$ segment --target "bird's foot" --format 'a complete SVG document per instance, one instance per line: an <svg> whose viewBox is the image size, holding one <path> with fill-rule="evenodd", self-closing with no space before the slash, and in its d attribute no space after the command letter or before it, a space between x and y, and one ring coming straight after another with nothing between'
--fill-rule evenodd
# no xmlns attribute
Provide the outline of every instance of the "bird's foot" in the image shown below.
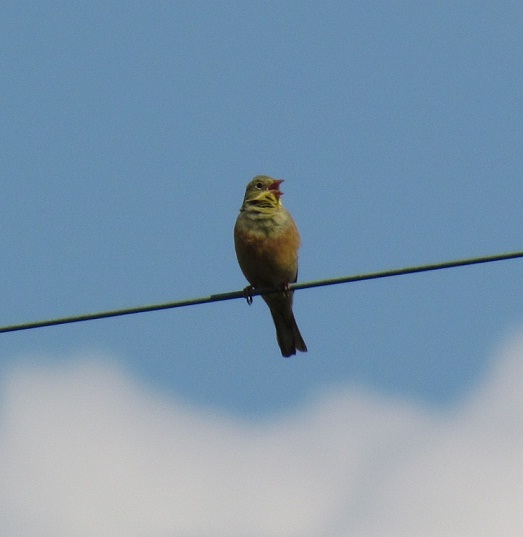
<svg viewBox="0 0 523 537"><path fill-rule="evenodd" d="M284 283L282 287L283 292L285 296L289 296L291 294L291 290L290 285L289 283Z"/></svg>
<svg viewBox="0 0 523 537"><path fill-rule="evenodd" d="M254 288L252 285L248 285L250 286L245 287L243 291L244 298L245 298L248 305L252 305L253 301L253 296L252 294L254 290Z"/></svg>

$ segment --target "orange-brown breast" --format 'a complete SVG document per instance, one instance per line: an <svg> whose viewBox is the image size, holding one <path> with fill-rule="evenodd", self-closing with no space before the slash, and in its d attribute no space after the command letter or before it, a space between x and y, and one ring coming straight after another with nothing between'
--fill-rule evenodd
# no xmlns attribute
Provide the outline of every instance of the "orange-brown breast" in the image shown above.
<svg viewBox="0 0 523 537"><path fill-rule="evenodd" d="M290 215L280 230L276 229L269 235L253 228L252 222L248 222L240 216L236 223L234 232L236 252L241 269L248 281L255 287L261 287L292 283L296 280L298 265L298 249L300 245L300 237L295 224Z"/></svg>

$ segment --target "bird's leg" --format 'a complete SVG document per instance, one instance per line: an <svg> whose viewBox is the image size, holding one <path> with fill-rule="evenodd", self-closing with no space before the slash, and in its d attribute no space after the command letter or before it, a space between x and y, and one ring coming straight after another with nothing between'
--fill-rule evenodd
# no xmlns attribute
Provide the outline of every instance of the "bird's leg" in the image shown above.
<svg viewBox="0 0 523 537"><path fill-rule="evenodd" d="M244 298L245 298L248 305L252 305L253 301L253 296L252 294L254 290L254 288L252 285L248 285L250 286L245 287L243 291Z"/></svg>
<svg viewBox="0 0 523 537"><path fill-rule="evenodd" d="M283 284L282 288L284 295L288 297L291 293L291 291L290 284L287 282Z"/></svg>

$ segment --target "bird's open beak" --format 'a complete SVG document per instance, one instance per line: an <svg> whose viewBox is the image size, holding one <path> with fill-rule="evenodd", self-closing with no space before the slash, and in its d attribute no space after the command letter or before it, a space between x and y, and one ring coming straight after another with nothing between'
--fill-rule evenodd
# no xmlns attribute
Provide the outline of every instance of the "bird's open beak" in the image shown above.
<svg viewBox="0 0 523 537"><path fill-rule="evenodd" d="M272 184L268 187L268 190L275 191L276 194L280 196L283 194L279 189L279 185L285 180L281 179L276 179L278 180L274 180Z"/></svg>

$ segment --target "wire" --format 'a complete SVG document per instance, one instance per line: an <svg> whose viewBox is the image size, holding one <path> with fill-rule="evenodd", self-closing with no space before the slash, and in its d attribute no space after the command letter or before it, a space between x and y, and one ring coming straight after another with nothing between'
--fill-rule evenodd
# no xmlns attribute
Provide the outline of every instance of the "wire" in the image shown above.
<svg viewBox="0 0 523 537"><path fill-rule="evenodd" d="M4 326L0 327L0 333L12 332L80 322L107 318L176 308L209 303L250 297L282 291L281 287L275 288L264 288L236 291L179 301L107 311L33 322ZM464 259L390 270L330 279L291 284L289 288L293 290L297 290L369 280L445 269L519 258L523 258L523 251L502 254Z"/></svg>

